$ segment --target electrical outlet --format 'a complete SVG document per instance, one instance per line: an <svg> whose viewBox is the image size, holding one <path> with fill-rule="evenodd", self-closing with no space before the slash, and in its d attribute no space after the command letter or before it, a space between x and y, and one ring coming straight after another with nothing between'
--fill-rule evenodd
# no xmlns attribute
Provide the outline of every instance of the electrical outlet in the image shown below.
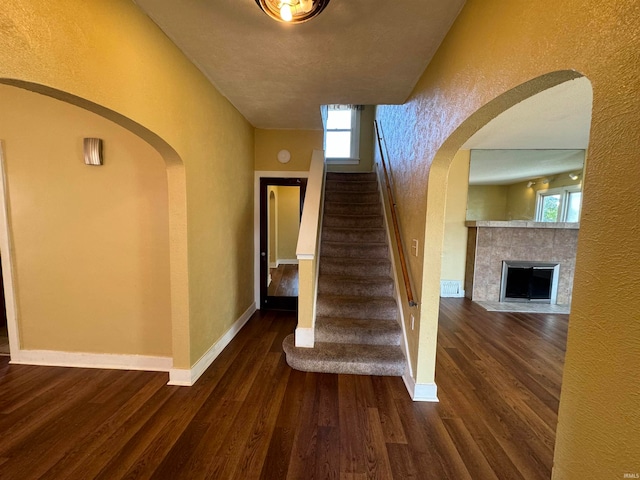
<svg viewBox="0 0 640 480"><path fill-rule="evenodd" d="M415 318L413 314L411 316L411 330L414 330L415 322Z"/></svg>
<svg viewBox="0 0 640 480"><path fill-rule="evenodd" d="M418 255L418 241L417 239L413 239L412 242L412 249L413 255L417 257Z"/></svg>

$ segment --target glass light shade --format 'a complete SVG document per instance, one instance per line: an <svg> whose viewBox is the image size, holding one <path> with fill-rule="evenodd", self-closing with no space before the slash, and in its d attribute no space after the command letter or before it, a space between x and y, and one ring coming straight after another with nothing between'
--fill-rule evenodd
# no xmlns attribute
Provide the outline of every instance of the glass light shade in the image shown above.
<svg viewBox="0 0 640 480"><path fill-rule="evenodd" d="M323 11L328 4L330 0L256 0L256 2L263 11L270 17L276 21L290 23L303 23L313 18Z"/></svg>

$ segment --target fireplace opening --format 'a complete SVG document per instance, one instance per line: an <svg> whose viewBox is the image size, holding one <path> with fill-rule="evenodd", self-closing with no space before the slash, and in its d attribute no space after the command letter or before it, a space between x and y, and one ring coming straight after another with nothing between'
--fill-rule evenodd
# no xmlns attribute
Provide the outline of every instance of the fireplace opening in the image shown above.
<svg viewBox="0 0 640 480"><path fill-rule="evenodd" d="M523 261L503 261L500 302L533 302L557 304L557 292L559 273L559 264L555 263L527 262Z"/></svg>

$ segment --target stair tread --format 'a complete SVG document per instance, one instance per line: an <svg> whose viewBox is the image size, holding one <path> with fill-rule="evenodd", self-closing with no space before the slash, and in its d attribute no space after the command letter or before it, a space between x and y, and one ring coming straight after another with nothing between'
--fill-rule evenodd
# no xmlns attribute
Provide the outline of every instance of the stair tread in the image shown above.
<svg viewBox="0 0 640 480"><path fill-rule="evenodd" d="M387 296L378 296L368 297L349 295L323 294L319 294L317 300L324 302L346 303L353 304L363 304L396 305L396 301L393 297Z"/></svg>
<svg viewBox="0 0 640 480"><path fill-rule="evenodd" d="M396 320L382 319L364 319L352 318L338 317L318 316L316 319L316 326L324 327L325 326L365 329L375 331L401 331L401 327Z"/></svg>
<svg viewBox="0 0 640 480"><path fill-rule="evenodd" d="M369 242L370 241L364 242L354 242L342 241L328 240L324 240L320 243L324 244L328 244L356 246L385 246L388 244L385 242L377 242L373 241Z"/></svg>
<svg viewBox="0 0 640 480"><path fill-rule="evenodd" d="M349 275L324 274L320 274L319 281L330 282L350 282L362 284L372 283L373 284L382 284L393 283L393 279L389 276L385 276Z"/></svg>
<svg viewBox="0 0 640 480"><path fill-rule="evenodd" d="M321 372L401 376L404 372L405 358L400 346L380 345L369 345L342 343L316 342L313 348L300 348L295 346L293 335L288 335L283 342L283 348L286 354L287 361L292 367L305 371L314 371Z"/></svg>

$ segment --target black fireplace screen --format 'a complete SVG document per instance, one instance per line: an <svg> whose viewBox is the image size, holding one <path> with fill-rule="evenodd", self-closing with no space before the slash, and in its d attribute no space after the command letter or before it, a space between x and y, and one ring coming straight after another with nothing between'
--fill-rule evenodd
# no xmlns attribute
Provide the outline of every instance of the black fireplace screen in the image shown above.
<svg viewBox="0 0 640 480"><path fill-rule="evenodd" d="M546 300L551 299L553 274L553 268L527 267L509 266L506 280L505 297L513 299Z"/></svg>

